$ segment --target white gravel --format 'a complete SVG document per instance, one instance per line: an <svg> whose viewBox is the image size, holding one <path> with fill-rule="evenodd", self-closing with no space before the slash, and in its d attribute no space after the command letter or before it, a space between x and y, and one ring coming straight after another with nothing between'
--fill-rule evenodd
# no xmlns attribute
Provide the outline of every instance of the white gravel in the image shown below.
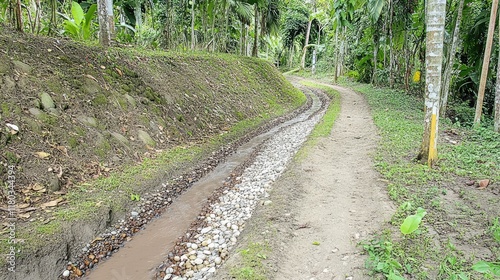
<svg viewBox="0 0 500 280"><path fill-rule="evenodd" d="M241 175L240 181L233 189L224 191L218 202L211 206L211 213L206 214L207 227L199 228L195 236L196 242L180 244L190 253L174 257L175 263L165 269L166 275L164 279L182 280L193 279L208 279L216 273L216 268L221 265L228 256L229 252L236 243L239 236L245 225L245 221L250 218L257 204L268 205L273 202L264 199L271 188L274 181L283 173L287 164L304 142L314 127L324 114L324 110L310 117L320 106L320 99L313 95L313 104L312 108L295 118L292 125L285 127L268 139L253 163ZM183 276L175 276L170 273L175 270L180 270Z"/></svg>

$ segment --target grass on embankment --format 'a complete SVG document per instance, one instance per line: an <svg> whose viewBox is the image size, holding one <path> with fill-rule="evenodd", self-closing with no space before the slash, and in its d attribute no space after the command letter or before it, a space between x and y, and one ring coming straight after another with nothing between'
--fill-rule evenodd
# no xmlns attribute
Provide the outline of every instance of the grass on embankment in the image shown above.
<svg viewBox="0 0 500 280"><path fill-rule="evenodd" d="M493 133L490 129L480 128L476 129L456 127L442 119L440 124L439 161L432 169L415 161L422 139L424 114L422 110L423 100L407 95L401 91L377 88L362 84L348 84L351 88L365 95L371 107L374 120L382 137L375 159L377 168L387 182L387 188L390 198L399 206L391 221L392 226L388 226L378 237L362 244L365 251L369 256L367 267L373 275L384 275L389 279L498 279L499 275L494 276L493 270L499 268L492 263L499 260L500 252L499 240L500 226L495 221L500 215L498 193L500 178L500 135ZM423 207L427 212L418 230L405 236L400 232L399 227L407 216L415 214L417 207ZM466 181L490 179L492 183L484 190L479 190L472 186L467 186ZM481 267L475 267L483 273L474 270L472 266L481 260L490 261Z"/></svg>

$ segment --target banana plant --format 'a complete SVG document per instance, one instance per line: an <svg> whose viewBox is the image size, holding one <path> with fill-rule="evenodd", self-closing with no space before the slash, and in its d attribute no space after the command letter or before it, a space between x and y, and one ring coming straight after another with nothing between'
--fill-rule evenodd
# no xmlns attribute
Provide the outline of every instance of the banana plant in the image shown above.
<svg viewBox="0 0 500 280"><path fill-rule="evenodd" d="M92 36L94 32L91 27L93 26L91 24L96 14L97 7L96 3L90 6L85 14L80 4L76 2L72 2L71 11L72 19L63 14L59 14L65 18L64 25L64 33L75 39L80 40L89 40Z"/></svg>

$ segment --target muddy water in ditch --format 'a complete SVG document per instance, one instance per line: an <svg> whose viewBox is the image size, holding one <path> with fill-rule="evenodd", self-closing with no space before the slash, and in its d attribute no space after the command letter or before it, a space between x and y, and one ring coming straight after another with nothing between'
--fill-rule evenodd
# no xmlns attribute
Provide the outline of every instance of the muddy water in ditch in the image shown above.
<svg viewBox="0 0 500 280"><path fill-rule="evenodd" d="M238 148L236 152L228 157L226 161L218 166L211 172L197 182L174 201L166 211L158 218L150 222L145 229L136 234L131 241L126 243L122 248L109 259L99 264L85 279L94 280L148 280L153 278L156 266L166 259L168 252L175 244L178 237L183 235L201 211L206 200L217 188L221 187L223 182L238 165L242 164L259 145L273 135L281 128L302 121L320 108L320 100L314 95L310 95L313 101L312 107L304 113L295 118L275 127L267 132L253 138L248 142Z"/></svg>

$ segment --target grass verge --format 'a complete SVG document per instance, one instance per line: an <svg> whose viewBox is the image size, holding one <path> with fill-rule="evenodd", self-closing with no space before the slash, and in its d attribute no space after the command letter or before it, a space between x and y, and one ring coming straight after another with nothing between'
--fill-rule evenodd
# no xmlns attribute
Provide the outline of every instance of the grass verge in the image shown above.
<svg viewBox="0 0 500 280"><path fill-rule="evenodd" d="M490 132L490 128L473 129L454 126L443 119L440 125L439 160L433 169L418 163L415 159L420 146L423 129L424 114L422 108L423 100L406 94L402 91L377 88L369 85L352 83L347 86L365 95L372 109L373 117L382 137L375 157L376 167L386 181L388 194L398 207L391 220L391 224L375 238L361 244L368 255L367 267L372 275L382 275L389 279L498 279L500 270L493 266L499 259L499 244L491 230L492 224L499 215L497 190L500 179L500 135ZM426 209L427 213L419 230L404 236L398 229L405 218L415 213L418 206ZM491 183L487 189L479 190L466 183L488 178ZM491 267L473 265L485 260Z"/></svg>
<svg viewBox="0 0 500 280"><path fill-rule="evenodd" d="M301 84L310 87L322 90L325 93L330 97L330 103L325 114L322 119L315 127L309 136L307 141L303 147L299 150L296 156L297 159L305 158L310 148L314 146L317 142L319 138L329 136L331 132L334 123L338 116L340 112L340 94L332 88L326 86L320 85L310 81L302 81Z"/></svg>
<svg viewBox="0 0 500 280"><path fill-rule="evenodd" d="M241 257L241 266L233 268L230 273L235 279L240 280L267 280L264 266L262 261L267 259L267 255L270 251L269 247L265 244L256 242L254 243L250 243L245 249L241 249L239 253Z"/></svg>

